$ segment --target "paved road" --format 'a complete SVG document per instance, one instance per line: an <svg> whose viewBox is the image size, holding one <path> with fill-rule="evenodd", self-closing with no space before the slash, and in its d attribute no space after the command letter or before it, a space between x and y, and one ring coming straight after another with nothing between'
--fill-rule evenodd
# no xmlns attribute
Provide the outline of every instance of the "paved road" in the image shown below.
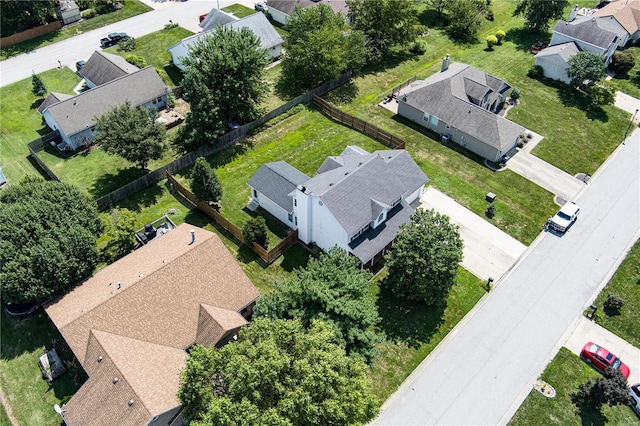
<svg viewBox="0 0 640 426"><path fill-rule="evenodd" d="M518 265L459 324L383 406L383 411L374 424L381 425L431 424L480 425L493 425L507 422L548 362L556 353L567 329L582 312L602 283L616 267L637 237L640 226L640 184L638 174L640 167L640 132L635 132L631 140L620 148L592 179L577 200L583 210L579 220L566 235L544 234L534 242Z"/></svg>
<svg viewBox="0 0 640 426"><path fill-rule="evenodd" d="M191 0L183 2L169 2L155 10L94 30L73 37L0 62L0 87L30 77L32 72L39 73L57 67L59 61L65 66L70 66L75 72L75 62L81 59L86 60L96 50L100 49L99 40L110 32L127 32L130 36L137 37L162 29L171 20L191 30L197 29L198 17L202 14L207 13L219 3L220 9L236 2L253 8L253 0Z"/></svg>

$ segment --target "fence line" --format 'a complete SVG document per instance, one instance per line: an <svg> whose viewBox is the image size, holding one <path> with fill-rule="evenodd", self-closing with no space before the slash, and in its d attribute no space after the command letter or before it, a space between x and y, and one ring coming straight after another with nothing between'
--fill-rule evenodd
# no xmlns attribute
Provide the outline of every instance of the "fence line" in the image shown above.
<svg viewBox="0 0 640 426"><path fill-rule="evenodd" d="M417 80L419 79L417 75L413 75L415 76L411 77L398 85L393 87L392 91L392 95L396 96L399 95L400 90L405 87Z"/></svg>
<svg viewBox="0 0 640 426"><path fill-rule="evenodd" d="M0 38L0 48L5 48L19 43L39 36L53 32L62 28L62 25L60 21L55 21L50 23L41 25L6 37Z"/></svg>
<svg viewBox="0 0 640 426"><path fill-rule="evenodd" d="M343 111L318 96L313 95L313 103L321 109L325 113L337 121L364 133L379 141L385 145L393 149L404 149L405 145L405 141L390 133L368 122Z"/></svg>
<svg viewBox="0 0 640 426"><path fill-rule="evenodd" d="M36 162L43 171L48 175L51 180L60 181L60 179L55 174L44 162L37 154L37 152L43 151L47 143L58 138L59 138L59 132L56 130L40 137L26 144L31 156Z"/></svg>
<svg viewBox="0 0 640 426"><path fill-rule="evenodd" d="M217 224L243 244L246 244L243 234L241 229L223 216L216 210L207 203L198 201L192 193L182 185L167 171L166 176L167 180L173 185L174 189L195 206L214 220ZM285 250L297 242L298 238L297 230L291 233L277 244L275 247L268 251L254 242L250 247L265 263L269 264L276 260Z"/></svg>

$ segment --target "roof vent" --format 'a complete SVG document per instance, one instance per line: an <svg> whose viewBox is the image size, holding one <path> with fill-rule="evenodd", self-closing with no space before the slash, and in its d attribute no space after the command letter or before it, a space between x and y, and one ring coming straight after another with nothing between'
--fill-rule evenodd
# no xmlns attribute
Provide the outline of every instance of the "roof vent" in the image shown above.
<svg viewBox="0 0 640 426"><path fill-rule="evenodd" d="M116 377L115 376L112 380L112 383L115 384L118 382L118 378Z"/></svg>
<svg viewBox="0 0 640 426"><path fill-rule="evenodd" d="M334 183L330 183L329 185L330 187L334 185Z"/></svg>
<svg viewBox="0 0 640 426"><path fill-rule="evenodd" d="M82 308L82 311L83 313L86 312L86 308Z"/></svg>
<svg viewBox="0 0 640 426"><path fill-rule="evenodd" d="M121 289L122 285L121 282L118 282L117 285L117 289Z"/></svg>
<svg viewBox="0 0 640 426"><path fill-rule="evenodd" d="M345 176L349 174L349 172L345 172L344 174Z"/></svg>
<svg viewBox="0 0 640 426"><path fill-rule="evenodd" d="M142 274L139 274L140 279L141 278L145 275L141 273Z"/></svg>
<svg viewBox="0 0 640 426"><path fill-rule="evenodd" d="M128 406L131 407L134 403L134 402L132 399L128 401Z"/></svg>
<svg viewBox="0 0 640 426"><path fill-rule="evenodd" d="M100 363L103 359L103 357L102 356L98 356L97 358L97 362Z"/></svg>

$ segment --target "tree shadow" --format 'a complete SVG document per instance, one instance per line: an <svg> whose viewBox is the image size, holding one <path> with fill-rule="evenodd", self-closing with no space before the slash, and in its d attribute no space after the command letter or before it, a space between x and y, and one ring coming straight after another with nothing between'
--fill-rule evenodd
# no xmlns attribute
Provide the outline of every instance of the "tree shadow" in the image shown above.
<svg viewBox="0 0 640 426"><path fill-rule="evenodd" d="M163 197L164 191L160 185L152 185L147 188L132 195L124 199L118 203L119 208L126 208L129 210L136 212L141 212L145 208L151 207L157 203L159 198Z"/></svg>
<svg viewBox="0 0 640 426"><path fill-rule="evenodd" d="M585 396L584 396L578 391L571 394L571 400L576 408L576 414L580 416L582 426L603 426L608 423L607 417L602 413L600 409L594 407Z"/></svg>
<svg viewBox="0 0 640 426"><path fill-rule="evenodd" d="M172 64L168 64L163 67L165 72L172 82L174 86L179 86L184 76L181 70L173 64L171 63Z"/></svg>
<svg viewBox="0 0 640 426"><path fill-rule="evenodd" d="M324 98L328 101L334 104L339 105L343 105L351 103L358 95L358 86L351 80L346 83L334 89L325 95Z"/></svg>
<svg viewBox="0 0 640 426"><path fill-rule="evenodd" d="M417 16L417 18L420 24L430 28L441 29L446 28L449 22L446 15L442 14L438 15L437 10L428 8L421 11Z"/></svg>
<svg viewBox="0 0 640 426"><path fill-rule="evenodd" d="M507 31L505 39L515 44L517 50L528 52L530 51L532 45L541 40L550 40L551 36L548 32L542 33L533 31L533 30L522 27L518 28L511 29Z"/></svg>
<svg viewBox="0 0 640 426"><path fill-rule="evenodd" d="M248 139L244 139L244 140L237 142L222 150L206 157L211 167L215 169L223 166L243 155L254 147L254 142Z"/></svg>
<svg viewBox="0 0 640 426"><path fill-rule="evenodd" d="M378 298L378 309L381 320L378 327L386 334L388 340L404 342L411 347L416 348L429 341L436 332L443 321L443 315L445 306L427 306L423 303L411 302L405 301L397 298L382 284Z"/></svg>
<svg viewBox="0 0 640 426"><path fill-rule="evenodd" d="M591 104L590 96L584 92L561 82L545 78L540 80L544 84L550 87L556 88L559 101L566 107L573 107L584 111L589 119L600 121L604 123L608 122L608 117L606 112L600 107L596 107Z"/></svg>
<svg viewBox="0 0 640 426"><path fill-rule="evenodd" d="M98 198L109 193L142 176L142 172L140 168L134 167L133 166L128 168L119 170L115 173L106 173L98 178L91 188L90 187L89 192L94 198Z"/></svg>
<svg viewBox="0 0 640 426"><path fill-rule="evenodd" d="M287 249L282 255L283 259L280 265L281 268L286 271L289 272L306 267L310 259L313 255L310 251L305 248L302 244L297 243Z"/></svg>
<svg viewBox="0 0 640 426"><path fill-rule="evenodd" d="M30 109L36 109L43 103L45 99L43 98L37 98L39 99L35 99L30 106Z"/></svg>

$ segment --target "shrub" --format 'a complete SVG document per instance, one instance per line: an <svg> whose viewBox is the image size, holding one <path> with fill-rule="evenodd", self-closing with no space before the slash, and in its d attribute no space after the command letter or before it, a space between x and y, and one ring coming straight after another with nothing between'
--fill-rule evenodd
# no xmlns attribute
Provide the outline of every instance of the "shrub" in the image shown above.
<svg viewBox="0 0 640 426"><path fill-rule="evenodd" d="M494 217L496 212L496 208L494 204L492 202L487 208L485 212L486 216L490 218L492 218Z"/></svg>
<svg viewBox="0 0 640 426"><path fill-rule="evenodd" d="M127 38L121 41L118 45L118 50L123 51L127 51L127 52L132 50L135 49L136 45L136 41L134 37L127 37Z"/></svg>
<svg viewBox="0 0 640 426"><path fill-rule="evenodd" d="M94 9L88 9L83 12L82 13L82 18L87 19L89 19L94 17L97 15L97 11Z"/></svg>
<svg viewBox="0 0 640 426"><path fill-rule="evenodd" d="M619 294L615 293L609 293L606 300L603 305L604 305L604 309L607 315L611 316L615 315L619 315L621 309L626 302Z"/></svg>
<svg viewBox="0 0 640 426"><path fill-rule="evenodd" d="M172 23L167 24L164 26L164 30L169 30L177 27L179 25L176 23L170 22Z"/></svg>
<svg viewBox="0 0 640 426"><path fill-rule="evenodd" d="M267 249L267 228L265 219L261 216L256 217L252 218L244 225L242 230L243 236L247 245L251 245L254 242L266 249Z"/></svg>
<svg viewBox="0 0 640 426"><path fill-rule="evenodd" d="M509 95L512 100L516 101L520 98L522 93L520 89L516 88L513 88L510 93L510 95ZM524 138L524 135L523 136Z"/></svg>
<svg viewBox="0 0 640 426"><path fill-rule="evenodd" d="M489 10L486 14L486 19L489 21L494 21L494 16L493 12Z"/></svg>
<svg viewBox="0 0 640 426"><path fill-rule="evenodd" d="M626 50L622 51L615 52L613 57L613 61L610 67L617 73L624 74L628 73L635 65L635 56L632 50Z"/></svg>
<svg viewBox="0 0 640 426"><path fill-rule="evenodd" d="M498 43L498 39L496 36L492 35L491 35L486 38L486 40L488 49L492 50L494 46Z"/></svg>
<svg viewBox="0 0 640 426"><path fill-rule="evenodd" d="M502 40L505 38L506 34L503 30L498 30L495 35L498 41L498 44L501 44Z"/></svg>
<svg viewBox="0 0 640 426"><path fill-rule="evenodd" d="M522 148L524 145L524 143L522 139L520 139L516 142L516 146L519 148Z"/></svg>
<svg viewBox="0 0 640 426"><path fill-rule="evenodd" d="M129 63L141 69L146 67L147 63L145 59L139 56L132 54L128 54L125 56L125 60Z"/></svg>
<svg viewBox="0 0 640 426"><path fill-rule="evenodd" d="M417 41L412 43L409 49L411 53L419 55L423 55L426 51L426 46L423 42L419 41Z"/></svg>
<svg viewBox="0 0 640 426"><path fill-rule="evenodd" d="M543 78L544 76L544 72L543 68L539 65L535 65L531 68L530 68L527 74L530 78L539 79Z"/></svg>

